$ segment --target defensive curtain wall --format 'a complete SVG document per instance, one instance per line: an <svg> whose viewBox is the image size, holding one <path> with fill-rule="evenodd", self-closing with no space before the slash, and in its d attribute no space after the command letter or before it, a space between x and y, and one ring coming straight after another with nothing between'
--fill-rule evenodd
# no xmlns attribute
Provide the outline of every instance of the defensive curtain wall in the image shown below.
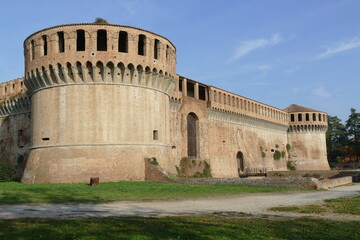
<svg viewBox="0 0 360 240"><path fill-rule="evenodd" d="M240 176L238 172L251 171L289 170L289 163L300 170L320 169L325 170L329 169L326 153L325 133L327 129L327 118L325 113L295 105L283 110L210 86L179 76L176 87L171 99L171 121L172 141L176 147L181 145L180 149L175 148L173 152L177 158L184 156L191 156L202 159L207 159L211 166L213 177L235 177Z"/></svg>
<svg viewBox="0 0 360 240"><path fill-rule="evenodd" d="M16 166L20 175L26 165L21 181L28 183L53 182L87 182L91 176L99 176L102 181L135 180L144 180L144 159L154 157L167 172L175 173L181 158L187 156L208 161L213 177L235 177L248 169L287 170L289 160L299 169L329 169L326 157L325 133L327 126L325 113L298 106L283 110L210 86L176 75L176 49L170 41L160 35L132 27L107 24L73 24L58 26L42 30L29 36L24 42L25 56L25 78L0 84L1 161L9 161Z"/></svg>

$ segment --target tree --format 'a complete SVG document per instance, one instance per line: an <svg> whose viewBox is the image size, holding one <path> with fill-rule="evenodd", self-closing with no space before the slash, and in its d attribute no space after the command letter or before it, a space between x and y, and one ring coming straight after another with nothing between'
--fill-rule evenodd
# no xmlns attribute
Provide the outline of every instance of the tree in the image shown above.
<svg viewBox="0 0 360 240"><path fill-rule="evenodd" d="M354 157L358 162L360 158L360 113L356 112L356 109L352 108L351 109L351 114L350 114L348 119L346 122L346 132L348 139L348 143L349 151L350 155Z"/></svg>
<svg viewBox="0 0 360 240"><path fill-rule="evenodd" d="M340 119L336 116L328 116L328 129L326 133L327 151L328 157L330 162L341 161L341 159L345 156L344 147L346 146L347 142L347 136L345 130L345 126L342 124Z"/></svg>

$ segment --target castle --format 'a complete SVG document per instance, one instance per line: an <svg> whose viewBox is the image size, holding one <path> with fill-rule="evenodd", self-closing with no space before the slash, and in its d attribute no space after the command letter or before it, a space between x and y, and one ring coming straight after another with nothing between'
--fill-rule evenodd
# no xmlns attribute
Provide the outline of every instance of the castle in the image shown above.
<svg viewBox="0 0 360 240"><path fill-rule="evenodd" d="M176 48L167 38L142 29L120 25L91 23L87 24L70 24L51 27L32 34L24 41L25 77L0 84L0 161L8 161L13 165L24 183L61 183L88 182L90 177L98 176L103 181L144 180L145 158L156 158L161 167L174 175L182 157L204 160L210 165L212 176L216 178L226 177L233 178L245 172L260 168L264 171L293 169L302 170L328 170L325 136L327 125L326 113L297 105L293 105L283 110L268 105L176 74Z"/></svg>

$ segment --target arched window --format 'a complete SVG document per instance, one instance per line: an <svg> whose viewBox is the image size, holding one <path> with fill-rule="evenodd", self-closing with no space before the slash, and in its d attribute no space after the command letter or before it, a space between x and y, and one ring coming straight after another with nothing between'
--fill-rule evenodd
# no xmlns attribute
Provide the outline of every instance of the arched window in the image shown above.
<svg viewBox="0 0 360 240"><path fill-rule="evenodd" d="M188 157L192 157L196 158L198 157L199 147L198 135L199 127L198 118L195 113L189 113L187 117L187 133Z"/></svg>
<svg viewBox="0 0 360 240"><path fill-rule="evenodd" d="M322 121L321 116L321 114L318 114L318 120L321 121Z"/></svg>
<svg viewBox="0 0 360 240"><path fill-rule="evenodd" d="M128 33L124 31L120 31L119 33L118 46L118 52L122 52L127 53L128 51Z"/></svg>
<svg viewBox="0 0 360 240"><path fill-rule="evenodd" d="M306 121L309 121L310 120L309 113L306 113Z"/></svg>
<svg viewBox="0 0 360 240"><path fill-rule="evenodd" d="M244 160L243 153L239 151L236 156L237 160L238 171L239 175L243 173L245 169L244 166Z"/></svg>
<svg viewBox="0 0 360 240"><path fill-rule="evenodd" d="M107 51L107 34L106 30L98 30L97 33L97 51Z"/></svg>
<svg viewBox="0 0 360 240"><path fill-rule="evenodd" d="M140 34L138 40L138 55L146 56L145 55L145 44L146 36L142 34Z"/></svg>
<svg viewBox="0 0 360 240"><path fill-rule="evenodd" d="M77 32L77 37L76 44L77 42L76 50L79 51L85 51L86 44L85 41L85 31L83 30L79 30L75 31Z"/></svg>
<svg viewBox="0 0 360 240"><path fill-rule="evenodd" d="M48 53L47 37L46 35L45 35L42 36L43 44L43 54L45 57Z"/></svg>
<svg viewBox="0 0 360 240"><path fill-rule="evenodd" d="M298 116L298 121L302 121L302 114L299 113Z"/></svg>

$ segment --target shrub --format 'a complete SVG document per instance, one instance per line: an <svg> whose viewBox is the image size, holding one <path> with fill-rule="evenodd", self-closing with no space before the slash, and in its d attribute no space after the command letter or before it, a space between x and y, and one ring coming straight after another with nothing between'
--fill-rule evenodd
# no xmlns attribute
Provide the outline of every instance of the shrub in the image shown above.
<svg viewBox="0 0 360 240"><path fill-rule="evenodd" d="M281 152L277 150L276 149L273 155L274 160L279 160L281 157Z"/></svg>
<svg viewBox="0 0 360 240"><path fill-rule="evenodd" d="M265 152L261 152L262 159L263 158L267 157L266 156Z"/></svg>
<svg viewBox="0 0 360 240"><path fill-rule="evenodd" d="M13 180L14 180L15 175L15 171L13 167L10 163L6 162L0 162L0 182L9 182Z"/></svg>
<svg viewBox="0 0 360 240"><path fill-rule="evenodd" d="M203 177L211 178L212 177L211 173L211 169L209 164L205 161L204 160L205 166L205 167L203 171Z"/></svg>
<svg viewBox="0 0 360 240"><path fill-rule="evenodd" d="M291 149L291 145L290 144L286 144L286 148L289 153Z"/></svg>
<svg viewBox="0 0 360 240"><path fill-rule="evenodd" d="M152 159L150 163L151 163L152 165L159 166L159 164L156 158L154 157L152 157Z"/></svg>
<svg viewBox="0 0 360 240"><path fill-rule="evenodd" d="M96 18L94 22L94 23L105 24L111 24L109 22L102 18Z"/></svg>
<svg viewBox="0 0 360 240"><path fill-rule="evenodd" d="M279 148L279 145L277 144L276 143L275 148Z"/></svg>
<svg viewBox="0 0 360 240"><path fill-rule="evenodd" d="M287 168L292 171L296 170L296 168L295 164L291 161L287 161Z"/></svg>
<svg viewBox="0 0 360 240"><path fill-rule="evenodd" d="M20 166L20 164L24 163L24 156L23 155L19 155L17 159L17 162Z"/></svg>
<svg viewBox="0 0 360 240"><path fill-rule="evenodd" d="M285 151L282 151L281 154L282 158L285 158L286 154Z"/></svg>

